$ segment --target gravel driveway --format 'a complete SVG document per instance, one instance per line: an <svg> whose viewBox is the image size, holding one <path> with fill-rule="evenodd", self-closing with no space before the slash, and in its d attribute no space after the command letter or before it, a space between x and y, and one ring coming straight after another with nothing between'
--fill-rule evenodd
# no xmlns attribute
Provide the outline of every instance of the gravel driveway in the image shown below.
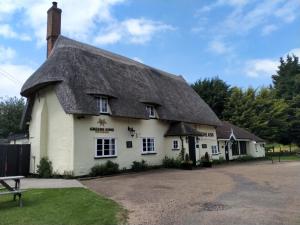
<svg viewBox="0 0 300 225"><path fill-rule="evenodd" d="M294 162L278 163L260 162L223 166L215 168L189 171L179 170L160 170L128 175L123 175L86 181L82 183L91 189L120 203L129 210L129 224L169 225L187 225L191 224L216 225L258 225L271 225L300 224L300 162Z"/></svg>

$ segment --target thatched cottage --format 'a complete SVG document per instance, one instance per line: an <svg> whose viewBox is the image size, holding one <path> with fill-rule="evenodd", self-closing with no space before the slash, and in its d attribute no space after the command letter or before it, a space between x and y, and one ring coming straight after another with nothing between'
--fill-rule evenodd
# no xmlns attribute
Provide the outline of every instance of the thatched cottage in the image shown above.
<svg viewBox="0 0 300 225"><path fill-rule="evenodd" d="M71 172L75 175L86 175L93 166L111 160L118 163L121 168L130 168L133 161L145 160L151 165L160 165L165 156L174 158L178 157L180 149L184 148L186 152L194 163L207 152L211 154L218 148L216 129L221 123L215 114L210 108L189 85L182 76L176 76L125 57L64 37L60 33L61 11L54 2L52 7L48 10L47 37L47 59L25 83L22 88L21 95L27 98L27 104L23 116L23 124L28 126L29 132L29 141L31 145L31 172L35 173L37 165L42 157L48 157L52 162L54 170L59 173Z"/></svg>

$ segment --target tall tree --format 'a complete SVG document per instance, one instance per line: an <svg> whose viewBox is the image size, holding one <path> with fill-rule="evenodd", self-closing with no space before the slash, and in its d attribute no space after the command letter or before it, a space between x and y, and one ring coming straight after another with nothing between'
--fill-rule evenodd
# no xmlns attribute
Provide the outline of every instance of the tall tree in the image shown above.
<svg viewBox="0 0 300 225"><path fill-rule="evenodd" d="M20 130L20 123L25 103L23 98L11 97L7 98L0 98L0 138L5 138L11 133L19 132Z"/></svg>
<svg viewBox="0 0 300 225"><path fill-rule="evenodd" d="M228 98L229 85L227 84L222 80L217 77L213 77L215 78L201 80L201 79L197 81L193 84L191 86L212 109L216 114L219 118L223 118L223 112L227 98Z"/></svg>
<svg viewBox="0 0 300 225"><path fill-rule="evenodd" d="M292 100L293 98L294 97L300 93L300 66L298 57L294 56L290 56L288 55L285 61L282 57L280 60L280 64L278 68L277 74L273 75L272 77L274 88L276 95L278 98L282 98L286 100Z"/></svg>

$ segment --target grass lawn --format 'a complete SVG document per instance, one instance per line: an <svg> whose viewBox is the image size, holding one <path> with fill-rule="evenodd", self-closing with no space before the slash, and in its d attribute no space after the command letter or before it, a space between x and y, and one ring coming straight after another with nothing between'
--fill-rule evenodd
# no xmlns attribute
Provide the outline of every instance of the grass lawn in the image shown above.
<svg viewBox="0 0 300 225"><path fill-rule="evenodd" d="M290 155L292 156L281 156L280 159L282 161L300 161L300 157L295 155ZM279 157L277 156L273 156L273 160L276 161L278 161Z"/></svg>
<svg viewBox="0 0 300 225"><path fill-rule="evenodd" d="M114 225L126 222L126 213L124 209L116 203L111 200L106 199L84 188L66 188L64 189L35 189L26 191L23 195L23 208L19 208L17 202L12 201L13 196L0 196L0 225L8 224L21 225L51 225L69 225L82 224L89 225L93 224L102 225Z"/></svg>

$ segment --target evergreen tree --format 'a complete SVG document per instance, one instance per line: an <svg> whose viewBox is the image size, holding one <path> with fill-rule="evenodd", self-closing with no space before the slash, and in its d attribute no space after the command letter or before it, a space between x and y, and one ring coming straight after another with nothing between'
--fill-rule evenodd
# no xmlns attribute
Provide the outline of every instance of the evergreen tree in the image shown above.
<svg viewBox="0 0 300 225"><path fill-rule="evenodd" d="M201 80L201 79L197 81L193 84L191 86L212 109L220 119L223 117L223 111L225 106L226 100L227 102L229 88L230 86L223 81L217 77L213 77L215 78Z"/></svg>
<svg viewBox="0 0 300 225"><path fill-rule="evenodd" d="M276 75L273 75L272 77L274 88L276 95L278 98L282 98L286 100L292 100L293 98L294 97L300 93L300 66L298 57L294 56L290 56L288 55L285 61L282 57L280 60L280 65Z"/></svg>

